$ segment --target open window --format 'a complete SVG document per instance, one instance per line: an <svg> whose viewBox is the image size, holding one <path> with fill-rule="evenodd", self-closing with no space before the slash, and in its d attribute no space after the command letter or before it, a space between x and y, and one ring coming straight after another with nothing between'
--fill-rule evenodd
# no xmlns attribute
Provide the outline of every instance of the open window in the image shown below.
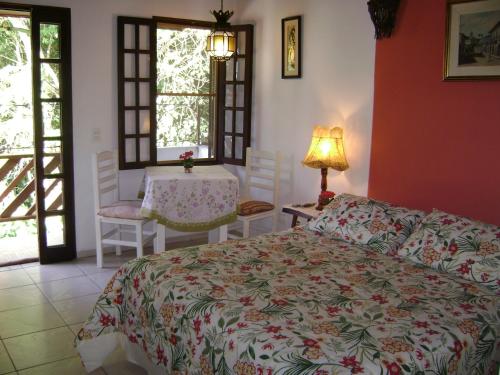
<svg viewBox="0 0 500 375"><path fill-rule="evenodd" d="M151 165L179 164L179 155L186 151L193 151L197 164L210 164L223 163L244 165L245 150L250 143L253 25L232 26L237 42L237 52L232 59L224 63L218 63L210 59L205 50L206 39L214 25L209 22L164 18L143 19L118 16L118 85L119 156L121 169L133 169Z"/></svg>

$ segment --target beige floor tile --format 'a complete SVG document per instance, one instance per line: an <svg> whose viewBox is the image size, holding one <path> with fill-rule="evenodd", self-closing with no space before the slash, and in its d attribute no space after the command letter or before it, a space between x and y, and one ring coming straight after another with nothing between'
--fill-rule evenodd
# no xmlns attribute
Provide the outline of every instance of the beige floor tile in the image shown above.
<svg viewBox="0 0 500 375"><path fill-rule="evenodd" d="M35 283L39 283L63 279L79 276L83 276L84 274L76 265L67 263L58 263L60 264L46 265L40 265L24 269L25 271Z"/></svg>
<svg viewBox="0 0 500 375"><path fill-rule="evenodd" d="M52 303L56 309L63 318L65 322L69 325L84 322L89 316L100 294L91 294L93 295L84 296L65 300Z"/></svg>
<svg viewBox="0 0 500 375"><path fill-rule="evenodd" d="M49 304L45 304L39 305L1 312L0 313L0 337L4 339L15 336L23 335L34 332L60 327L65 325L64 321L59 316L54 308Z"/></svg>
<svg viewBox="0 0 500 375"><path fill-rule="evenodd" d="M33 282L24 269L18 269L2 272L0 272L0 289L10 288L15 287L33 284Z"/></svg>
<svg viewBox="0 0 500 375"><path fill-rule="evenodd" d="M35 367L20 371L19 375L76 375L83 375L87 374L81 362L79 357L74 357L59 361ZM90 373L92 375L105 375L104 371L101 368Z"/></svg>
<svg viewBox="0 0 500 375"><path fill-rule="evenodd" d="M88 275L89 278L102 290L104 290L107 285L109 281L115 273L117 271L111 270L113 271L104 272L93 274Z"/></svg>
<svg viewBox="0 0 500 375"><path fill-rule="evenodd" d="M71 330L75 335L75 337L83 326L83 323L79 323L75 324L69 325L69 327Z"/></svg>
<svg viewBox="0 0 500 375"><path fill-rule="evenodd" d="M37 304L47 303L48 301L43 294L36 285L29 285L25 286L5 289L0 289L0 311L3 311L28 306L39 305Z"/></svg>
<svg viewBox="0 0 500 375"><path fill-rule="evenodd" d="M45 295L50 301L57 301L74 298L87 295L99 293L100 291L98 287L89 279L85 276L77 277L43 283L38 284L39 287Z"/></svg>
<svg viewBox="0 0 500 375"><path fill-rule="evenodd" d="M11 372L14 371L14 367L1 340L0 343L0 374L6 374Z"/></svg>
<svg viewBox="0 0 500 375"><path fill-rule="evenodd" d="M4 343L13 361L16 368L20 370L76 356L77 354L73 345L74 339L74 335L67 327L63 327L46 331L5 339Z"/></svg>

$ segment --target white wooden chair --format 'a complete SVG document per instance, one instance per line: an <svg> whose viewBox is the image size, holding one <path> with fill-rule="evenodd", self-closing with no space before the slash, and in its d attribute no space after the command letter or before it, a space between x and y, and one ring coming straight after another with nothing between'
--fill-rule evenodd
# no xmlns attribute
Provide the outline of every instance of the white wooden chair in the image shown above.
<svg viewBox="0 0 500 375"><path fill-rule="evenodd" d="M281 152L257 151L247 147L246 154L246 165L244 183L240 205L240 211L237 220L243 224L242 238L249 238L250 230L250 223L254 221L272 217L272 232L277 230L280 211L279 201L280 179L282 156ZM254 199L255 195L254 190L260 190L262 194L271 192L272 198L272 202L263 201ZM242 207L247 204L251 207L260 207L266 211L243 215L242 211ZM229 238L241 238L231 234Z"/></svg>
<svg viewBox="0 0 500 375"><path fill-rule="evenodd" d="M156 236L155 231L151 232L145 232L142 227L151 220L143 218L140 214L141 201L119 201L117 151L105 151L92 155L93 166L93 181L95 214L97 267L103 268L103 245L114 245L116 250L116 255L121 255L121 246L128 246L137 248L137 257L143 256L143 252L144 244ZM114 228L103 234L102 224L111 224ZM124 233L134 234L134 240L125 240L121 238ZM156 222L154 226L156 230Z"/></svg>

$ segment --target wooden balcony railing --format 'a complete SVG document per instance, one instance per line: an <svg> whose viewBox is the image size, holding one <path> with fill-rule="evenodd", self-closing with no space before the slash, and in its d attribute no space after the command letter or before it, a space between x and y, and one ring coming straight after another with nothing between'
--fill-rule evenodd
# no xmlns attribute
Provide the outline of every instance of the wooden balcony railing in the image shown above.
<svg viewBox="0 0 500 375"><path fill-rule="evenodd" d="M0 186L0 222L35 219L36 217L36 200L34 194L36 189L34 167L34 160L32 154L22 154L18 155L0 155L0 182L3 182ZM49 174L61 166L60 154L55 153L53 154L46 154L45 174ZM62 205L63 199L61 190L49 205L48 210L53 210ZM58 179L53 179L45 189L45 199L55 189L58 183ZM32 196L32 203L25 204L30 198ZM9 183L4 183L9 178Z"/></svg>

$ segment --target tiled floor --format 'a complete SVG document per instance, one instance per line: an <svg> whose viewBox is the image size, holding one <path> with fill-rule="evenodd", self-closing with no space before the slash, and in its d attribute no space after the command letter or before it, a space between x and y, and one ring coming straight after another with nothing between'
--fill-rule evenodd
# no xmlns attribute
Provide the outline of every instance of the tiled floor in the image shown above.
<svg viewBox="0 0 500 375"><path fill-rule="evenodd" d="M120 258L114 255L105 256L105 268L99 270L95 265L95 257L83 258L72 262L43 266L35 264L0 268L0 374L40 375L51 374L82 374L86 373L73 346L75 336L88 315L99 294L116 269L122 264L134 256L134 252L125 252ZM126 361L122 352L116 352L103 367L92 373L97 375L132 374L145 374L144 370Z"/></svg>

